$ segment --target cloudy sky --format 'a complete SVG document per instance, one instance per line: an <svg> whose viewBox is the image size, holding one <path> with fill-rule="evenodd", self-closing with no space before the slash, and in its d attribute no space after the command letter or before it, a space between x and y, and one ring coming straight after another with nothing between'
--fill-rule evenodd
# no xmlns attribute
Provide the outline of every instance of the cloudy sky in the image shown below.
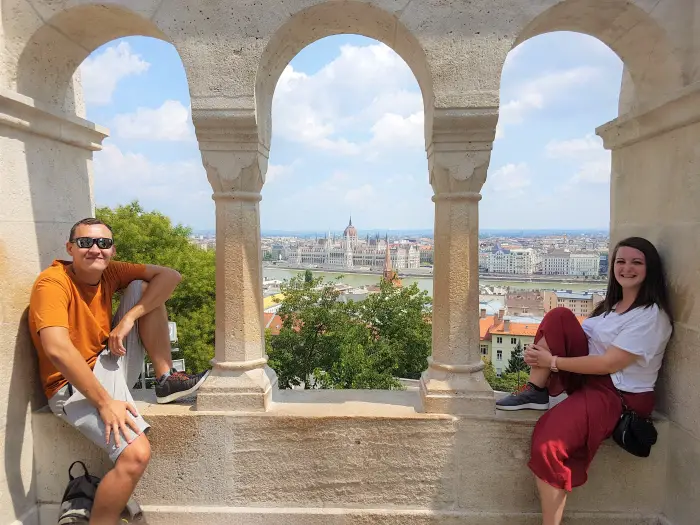
<svg viewBox="0 0 700 525"><path fill-rule="evenodd" d="M358 229L432 229L434 216L423 137L423 114L420 90L409 68L391 49L375 41L356 36L328 37L304 49L288 66L277 85L273 106L273 135L269 167L261 205L262 229L333 231L343 229L351 213ZM501 92L501 113L488 176L480 206L481 228L558 229L607 228L609 220L609 182L610 158L593 129L616 117L622 65L617 56L594 38L572 33L557 33L534 38L512 51L504 68ZM109 127L111 134L95 157L95 196L97 205L116 205L138 199L145 208L158 210L197 230L214 228L214 205L195 139L185 74L175 48L166 43L141 36L114 41L95 51L81 67L89 119Z"/></svg>

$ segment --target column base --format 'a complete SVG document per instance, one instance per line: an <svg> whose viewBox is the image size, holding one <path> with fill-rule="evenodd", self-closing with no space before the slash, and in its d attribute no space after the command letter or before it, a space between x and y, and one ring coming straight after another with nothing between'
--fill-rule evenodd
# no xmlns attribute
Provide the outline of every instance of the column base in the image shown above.
<svg viewBox="0 0 700 525"><path fill-rule="evenodd" d="M275 371L265 364L254 368L242 369L239 363L215 362L212 371L197 393L196 409L204 411L266 411L271 400L273 390L277 388L277 377Z"/></svg>
<svg viewBox="0 0 700 525"><path fill-rule="evenodd" d="M464 416L486 416L495 414L495 400L493 390L485 379L482 371L483 363L472 365L454 366L439 364L429 360L429 367L422 375L420 381L420 391L424 413L439 413ZM466 370L455 371L451 369L462 369Z"/></svg>

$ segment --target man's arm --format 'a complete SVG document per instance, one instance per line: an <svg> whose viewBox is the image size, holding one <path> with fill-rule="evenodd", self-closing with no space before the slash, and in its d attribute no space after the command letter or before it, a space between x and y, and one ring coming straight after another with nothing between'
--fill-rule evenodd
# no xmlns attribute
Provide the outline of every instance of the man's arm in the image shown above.
<svg viewBox="0 0 700 525"><path fill-rule="evenodd" d="M158 306L165 303L171 296L173 292L182 279L181 275L177 271L167 267L152 265L146 265L143 280L149 283L139 302L130 310L124 315L130 317L134 321L150 312Z"/></svg>
<svg viewBox="0 0 700 525"><path fill-rule="evenodd" d="M47 327L39 331L42 346L48 358L61 374L98 409L110 401L111 397L97 379L83 357L70 340L68 329L61 327Z"/></svg>
<svg viewBox="0 0 700 525"><path fill-rule="evenodd" d="M109 349L116 355L125 355L126 351L123 345L123 340L132 329L137 319L145 315L166 302L182 279L178 272L170 268L154 265L145 265L145 271L142 278L148 285L140 300L125 314L118 324L111 332L109 338Z"/></svg>
<svg viewBox="0 0 700 525"><path fill-rule="evenodd" d="M42 346L48 358L66 379L70 383L97 409L106 429L106 443L108 444L112 435L118 447L121 443L120 430L127 442L132 442L127 431L127 425L137 437L141 431L127 412L137 417L138 413L133 406L126 402L113 399L97 379L83 357L75 347L70 339L68 331L65 327L46 327L39 331Z"/></svg>

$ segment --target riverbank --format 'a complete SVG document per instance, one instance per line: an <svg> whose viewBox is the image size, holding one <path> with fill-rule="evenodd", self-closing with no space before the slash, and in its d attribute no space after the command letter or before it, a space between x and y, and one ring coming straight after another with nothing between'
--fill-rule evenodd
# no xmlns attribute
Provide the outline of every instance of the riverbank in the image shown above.
<svg viewBox="0 0 700 525"><path fill-rule="evenodd" d="M506 287L512 290L568 290L579 292L604 289L607 284L603 281L581 281L577 282L548 280L546 281L502 279L496 279L480 277L479 284L486 286ZM378 284L381 277L381 273L364 273L310 269L315 277L321 277L327 281L332 281L342 275L342 282L354 287L370 286ZM287 280L305 271L305 268L282 268L278 266L263 266L263 276L267 279ZM420 290L425 290L431 297L433 293L433 279L431 274L426 276L402 276L401 280L405 286L415 283Z"/></svg>
<svg viewBox="0 0 700 525"><path fill-rule="evenodd" d="M532 283L530 282L546 283L579 284L595 287L606 284L608 277L590 278L566 276L540 275L525 276L521 275L513 275L491 274L479 273L480 280L499 282L497 281ZM382 276L382 270L358 269L351 268L347 269L329 268L323 267L315 268L307 266L284 265L264 262L262 267L267 268L285 270L295 272L304 272L308 269L318 273L343 275L350 274L372 276ZM399 277L433 278L433 272L432 268L419 268L417 269L406 269L398 271Z"/></svg>

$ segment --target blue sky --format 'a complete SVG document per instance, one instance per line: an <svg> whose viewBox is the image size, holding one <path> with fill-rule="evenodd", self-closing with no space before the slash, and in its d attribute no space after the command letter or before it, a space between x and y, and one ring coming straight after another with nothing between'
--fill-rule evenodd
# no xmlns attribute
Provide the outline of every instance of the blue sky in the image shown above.
<svg viewBox="0 0 700 525"><path fill-rule="evenodd" d="M409 68L392 50L378 42L358 36L344 35L323 39L307 47L292 60L279 81L273 103L273 135L268 172L261 205L262 230L340 230L352 214L357 229L432 229L434 213L424 148L422 102L419 88ZM622 68L619 58L604 45L591 37L572 33L554 33L529 40L510 53L503 71L499 127L480 207L480 228L559 229L608 228L610 156L593 130L616 116ZM194 135L186 77L176 50L169 44L149 38L135 37L114 41L95 51L81 67L88 118L111 129L102 151L95 154L95 198L97 205L119 205L138 198L146 209L157 209L176 221L200 230L214 228L214 205Z"/></svg>

